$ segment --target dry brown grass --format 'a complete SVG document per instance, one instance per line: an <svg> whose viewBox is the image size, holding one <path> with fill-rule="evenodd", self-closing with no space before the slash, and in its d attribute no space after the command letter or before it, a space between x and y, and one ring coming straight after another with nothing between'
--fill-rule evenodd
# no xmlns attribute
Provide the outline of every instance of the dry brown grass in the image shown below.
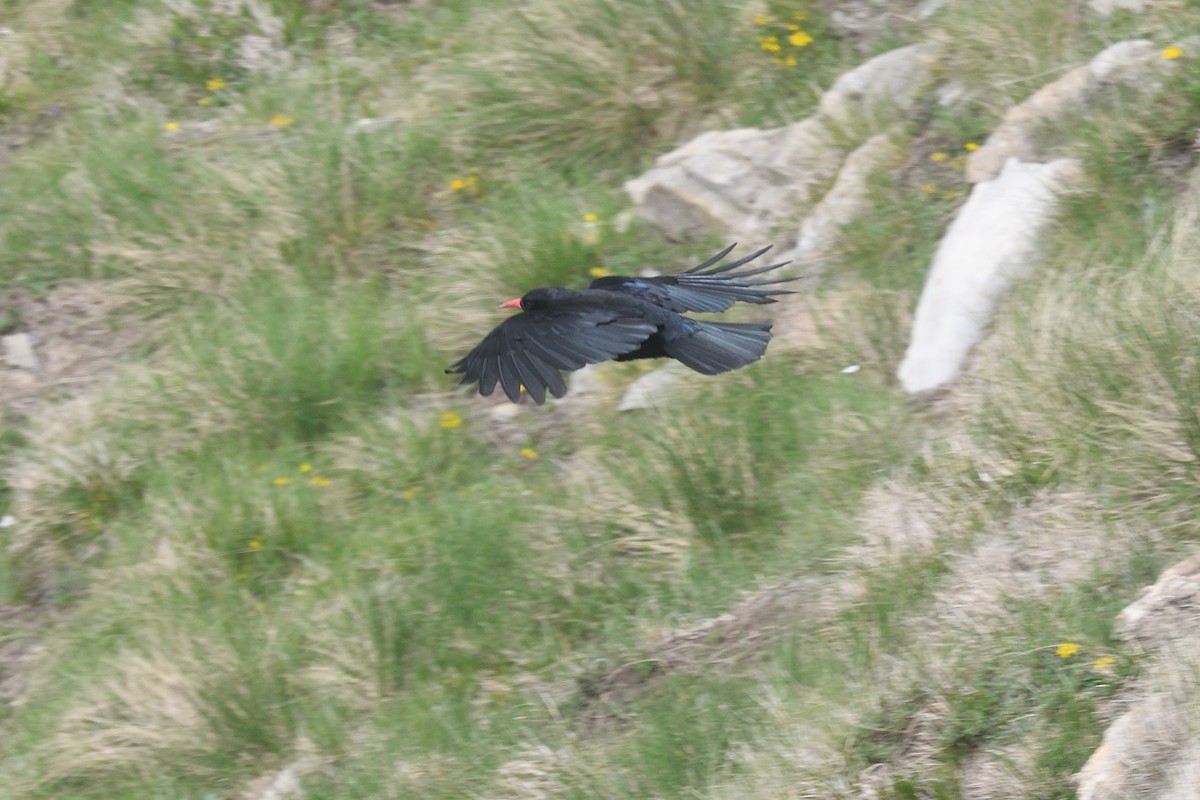
<svg viewBox="0 0 1200 800"><path fill-rule="evenodd" d="M223 663L222 644L190 637L175 641L159 640L150 653L127 651L116 657L110 677L91 688L63 715L55 735L46 743L47 779L86 778L105 773L153 773L165 756L173 759L200 756L219 747L219 734L211 728L200 689L203 676Z"/></svg>

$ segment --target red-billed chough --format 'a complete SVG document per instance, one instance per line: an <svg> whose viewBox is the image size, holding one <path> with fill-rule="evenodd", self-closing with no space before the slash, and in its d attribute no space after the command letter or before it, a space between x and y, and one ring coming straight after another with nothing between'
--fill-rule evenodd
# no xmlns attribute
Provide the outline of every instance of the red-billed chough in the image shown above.
<svg viewBox="0 0 1200 800"><path fill-rule="evenodd" d="M699 373L710 375L734 370L762 357L770 338L771 322L721 323L702 321L683 316L681 312L721 312L739 301L758 304L775 303L775 296L792 292L769 287L794 279L772 277L748 280L781 267L789 261L734 272L767 251L766 247L736 261L713 267L735 247L731 245L716 256L678 275L655 277L606 276L593 281L585 291L550 286L536 289L499 307L521 308L521 312L500 323L481 343L446 371L463 374L462 384L478 382L480 395L489 396L499 382L509 400L518 401L522 386L539 406L545 401L546 391L561 399L567 390L559 370L577 370L590 363L664 357L674 358Z"/></svg>

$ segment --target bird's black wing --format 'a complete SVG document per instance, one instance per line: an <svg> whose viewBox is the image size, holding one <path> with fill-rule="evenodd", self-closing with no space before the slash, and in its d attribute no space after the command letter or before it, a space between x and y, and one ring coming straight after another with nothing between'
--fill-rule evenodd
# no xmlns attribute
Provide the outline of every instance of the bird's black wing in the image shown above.
<svg viewBox="0 0 1200 800"><path fill-rule="evenodd" d="M510 400L518 401L522 385L537 405L544 402L547 389L553 396L561 398L566 392L566 386L558 370L577 370L588 364L606 361L638 348L658 328L655 323L642 319L628 317L612 310L573 307L556 311L521 312L507 319L498 326L476 347L446 371L463 374L462 384L478 382L480 395L491 395L498 382Z"/></svg>
<svg viewBox="0 0 1200 800"><path fill-rule="evenodd" d="M726 310L738 301L757 304L775 303L775 296L793 293L782 289L766 288L795 279L772 277L756 280L746 280L779 268L790 262L782 262L740 271L733 271L764 254L770 247L763 248L735 261L713 267L733 250L735 243L703 263L678 275L645 278L621 276L606 276L593 281L589 288L626 293L674 312L718 312Z"/></svg>

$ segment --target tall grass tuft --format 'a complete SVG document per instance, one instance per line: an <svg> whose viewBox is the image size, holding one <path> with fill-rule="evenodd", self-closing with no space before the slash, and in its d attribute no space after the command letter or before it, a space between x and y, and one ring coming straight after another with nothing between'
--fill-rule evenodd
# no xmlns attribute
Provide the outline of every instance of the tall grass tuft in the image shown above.
<svg viewBox="0 0 1200 800"><path fill-rule="evenodd" d="M713 0L683 4L670 0L653 0L643 3L607 0L574 9L543 0L487 20L507 39L503 48L485 49L478 59L467 58L461 79L466 91L465 109L456 116L472 133L472 143L485 153L518 152L542 164L631 167L644 162L662 142L671 142L715 108L719 97L737 83L747 56L754 56L752 37L738 37L743 22L734 6Z"/></svg>
<svg viewBox="0 0 1200 800"><path fill-rule="evenodd" d="M166 388L182 400L184 412L221 417L234 427L258 431L284 442L291 438L310 441L336 428L341 420L366 406L381 402L390 386L419 386L435 367L413 319L405 320L403 307L393 309L379 283L346 286L334 294L292 283L277 274L260 274L247 281L232 305L213 308L209 315L191 325L180 347L190 370L175 377L186 384Z"/></svg>

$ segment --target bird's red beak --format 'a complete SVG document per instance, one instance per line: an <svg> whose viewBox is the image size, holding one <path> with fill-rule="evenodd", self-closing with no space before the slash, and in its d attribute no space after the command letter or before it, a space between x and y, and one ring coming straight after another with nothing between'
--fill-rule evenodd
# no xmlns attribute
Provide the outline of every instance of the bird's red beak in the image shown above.
<svg viewBox="0 0 1200 800"><path fill-rule="evenodd" d="M514 308L521 309L521 298L515 298L500 304L497 308Z"/></svg>

